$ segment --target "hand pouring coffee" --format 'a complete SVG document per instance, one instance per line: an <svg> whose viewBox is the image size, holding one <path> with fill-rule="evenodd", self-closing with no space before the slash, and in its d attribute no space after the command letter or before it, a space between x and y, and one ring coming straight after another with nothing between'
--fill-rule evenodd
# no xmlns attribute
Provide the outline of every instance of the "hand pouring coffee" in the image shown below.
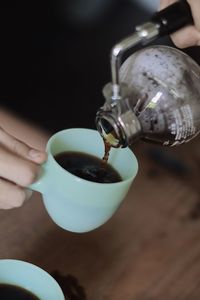
<svg viewBox="0 0 200 300"><path fill-rule="evenodd" d="M96 121L97 128L103 139L113 147L126 147L130 145L140 138L148 142L156 143L168 146L178 145L188 141L196 136L200 130L200 66L184 53L176 49L164 46L158 46L148 47L134 53L121 65L122 55L128 50L137 45L145 45L154 39L163 35L171 33L184 26L193 23L191 12L187 1L179 1L154 15L151 21L136 27L135 33L114 46L111 53L111 60L112 82L104 87L103 91L106 101L103 107L97 112Z"/></svg>

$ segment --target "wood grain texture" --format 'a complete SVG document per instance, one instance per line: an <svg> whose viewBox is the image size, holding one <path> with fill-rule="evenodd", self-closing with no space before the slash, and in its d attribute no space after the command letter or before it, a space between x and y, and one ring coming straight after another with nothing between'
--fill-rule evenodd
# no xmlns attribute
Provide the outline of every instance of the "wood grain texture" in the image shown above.
<svg viewBox="0 0 200 300"><path fill-rule="evenodd" d="M7 211L0 211L0 258L13 258L25 260L40 266L50 273L56 271L65 276L71 276L85 292L85 296L75 293L72 297L66 294L66 299L75 300L161 300L200 300L200 220L198 204L200 200L199 176L200 172L199 151L200 139L196 138L193 142L175 149L164 150L167 155L171 155L187 165L189 172L181 175L166 169L159 162L155 163L148 154L152 147L139 142L133 149L139 161L139 173L125 201L113 218L100 228L92 232L84 234L75 234L62 230L53 223L47 214L40 195L36 193L23 207ZM24 129L24 139L39 147L43 148L48 138L48 134L20 120L15 119L5 112L1 112L0 116L6 126L8 121L9 128L13 130L11 124L15 124L16 135Z"/></svg>

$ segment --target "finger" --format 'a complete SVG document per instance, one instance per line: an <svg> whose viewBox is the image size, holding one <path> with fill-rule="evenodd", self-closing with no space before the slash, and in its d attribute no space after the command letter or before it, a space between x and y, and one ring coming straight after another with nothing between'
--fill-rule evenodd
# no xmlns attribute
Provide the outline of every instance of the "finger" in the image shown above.
<svg viewBox="0 0 200 300"><path fill-rule="evenodd" d="M200 46L200 32L197 31L194 26L188 26L172 34L171 37L175 45L180 48L186 48L192 46Z"/></svg>
<svg viewBox="0 0 200 300"><path fill-rule="evenodd" d="M193 17L196 29L200 32L200 1L198 0L187 0L187 1L190 5L192 12Z"/></svg>
<svg viewBox="0 0 200 300"><path fill-rule="evenodd" d="M46 153L44 152L39 151L35 149L30 148L29 146L22 142L18 140L14 137L6 132L1 128L0 129L0 143L6 147L11 151L16 154L29 160L31 160L39 164L43 163L46 159Z"/></svg>
<svg viewBox="0 0 200 300"><path fill-rule="evenodd" d="M4 180L5 179L0 178L0 209L9 209L21 206L27 198L27 196L29 196L26 190L20 187L9 182Z"/></svg>
<svg viewBox="0 0 200 300"><path fill-rule="evenodd" d="M1 147L0 150L0 177L4 178L17 184L18 185L25 187L29 185L35 181L38 175L40 168L38 165L32 162L20 157Z"/></svg>

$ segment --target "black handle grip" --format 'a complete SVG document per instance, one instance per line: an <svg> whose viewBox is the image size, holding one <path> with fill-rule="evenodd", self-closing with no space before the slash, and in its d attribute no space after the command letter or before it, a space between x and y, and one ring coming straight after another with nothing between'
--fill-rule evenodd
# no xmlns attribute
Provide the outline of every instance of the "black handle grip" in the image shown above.
<svg viewBox="0 0 200 300"><path fill-rule="evenodd" d="M157 24L159 29L159 35L162 36L168 34L170 34L187 25L192 24L194 23L191 10L189 5L186 0L180 0L164 9L159 12L156 13L151 20L152 22Z"/></svg>

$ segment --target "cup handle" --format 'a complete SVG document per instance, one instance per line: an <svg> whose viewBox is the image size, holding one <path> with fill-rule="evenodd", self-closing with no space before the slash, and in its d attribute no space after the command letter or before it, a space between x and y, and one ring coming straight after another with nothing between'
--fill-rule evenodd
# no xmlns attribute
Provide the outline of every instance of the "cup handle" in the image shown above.
<svg viewBox="0 0 200 300"><path fill-rule="evenodd" d="M41 167L40 175L39 176L35 182L28 186L28 189L39 192L42 194L44 194L47 189L48 186L47 181L47 175L46 177L47 172L46 167L45 169L46 163L44 163Z"/></svg>

